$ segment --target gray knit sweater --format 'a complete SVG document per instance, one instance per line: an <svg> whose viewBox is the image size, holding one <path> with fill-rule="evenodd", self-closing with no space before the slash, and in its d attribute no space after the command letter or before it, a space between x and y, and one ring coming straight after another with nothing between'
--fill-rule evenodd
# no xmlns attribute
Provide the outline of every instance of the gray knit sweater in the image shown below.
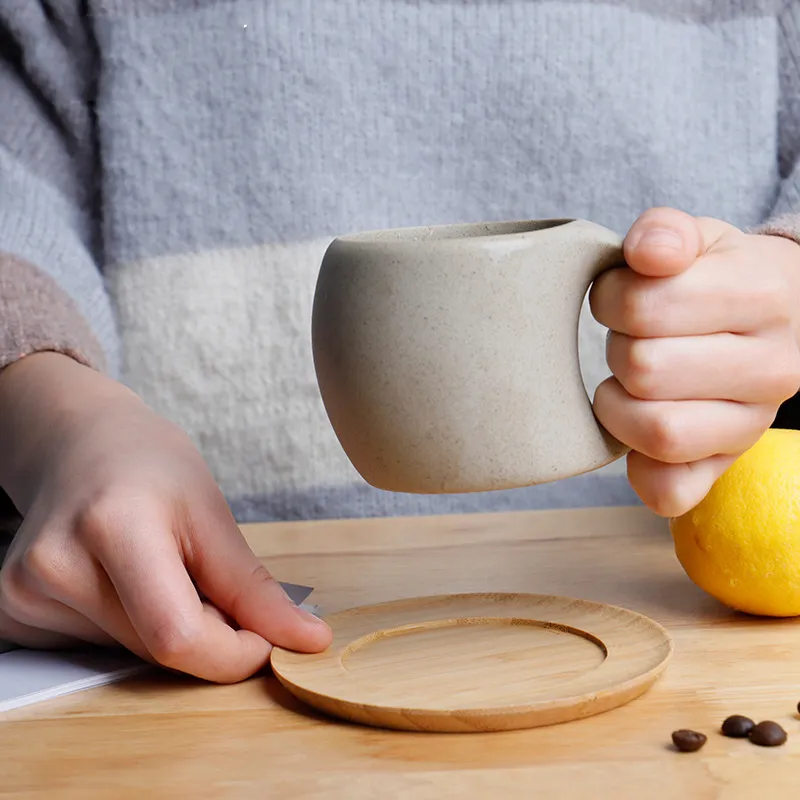
<svg viewBox="0 0 800 800"><path fill-rule="evenodd" d="M800 235L800 110L800 5L784 0L31 0L0 0L0 367L38 349L58 350L121 379L194 437L240 520L618 503L635 501L620 467L533 489L465 497L410 497L371 490L355 473L333 435L318 396L309 346L310 309L320 256L333 236L359 229L456 221L565 216L588 218L623 233L643 210L662 204L789 236ZM581 358L589 391L606 376L602 330L584 311Z"/></svg>

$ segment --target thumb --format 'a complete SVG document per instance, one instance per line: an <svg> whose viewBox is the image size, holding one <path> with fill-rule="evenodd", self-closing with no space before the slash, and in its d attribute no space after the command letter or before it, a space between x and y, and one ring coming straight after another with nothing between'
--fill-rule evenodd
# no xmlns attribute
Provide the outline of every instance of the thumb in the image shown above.
<svg viewBox="0 0 800 800"><path fill-rule="evenodd" d="M624 256L629 267L639 274L652 277L667 277L677 275L685 271L727 233L735 229L726 223L708 218L696 218L684 212L670 208L653 208L641 215L629 230L624 242Z"/></svg>
<svg viewBox="0 0 800 800"><path fill-rule="evenodd" d="M320 652L329 645L332 637L331 631L323 621L294 605L279 584L252 551L227 509L211 507L199 510L190 528L193 541L185 550L186 565L201 592L224 614L235 620L241 628L254 632L272 644L301 652Z"/></svg>

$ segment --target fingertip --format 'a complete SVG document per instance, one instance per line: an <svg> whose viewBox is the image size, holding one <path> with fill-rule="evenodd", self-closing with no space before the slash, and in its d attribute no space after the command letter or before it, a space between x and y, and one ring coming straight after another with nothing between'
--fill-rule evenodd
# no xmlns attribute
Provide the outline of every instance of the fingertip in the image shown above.
<svg viewBox="0 0 800 800"><path fill-rule="evenodd" d="M330 627L324 620L303 608L297 607L296 611L300 624L289 639L289 648L300 652L315 653L324 651L332 643L333 633Z"/></svg>
<svg viewBox="0 0 800 800"><path fill-rule="evenodd" d="M317 627L319 628L309 630L303 638L299 640L295 649L299 652L310 654L314 654L323 652L329 648L333 639L333 635L329 628Z"/></svg>
<svg viewBox="0 0 800 800"><path fill-rule="evenodd" d="M641 274L654 277L665 277L677 274L687 269L696 259L702 248L702 237L699 225L696 219L687 213L669 208L656 208L642 214L631 227L624 241L623 248L625 260L632 269Z"/></svg>
<svg viewBox="0 0 800 800"><path fill-rule="evenodd" d="M625 399L626 392L616 376L612 374L603 380L596 388L592 400L593 411L601 425L609 430L612 435L618 437L618 432L614 430L614 421L613 408Z"/></svg>
<svg viewBox="0 0 800 800"><path fill-rule="evenodd" d="M632 488L647 508L658 516L668 519L682 514L692 506L691 497L687 496L687 489L685 481L688 475L687 464L669 464L656 461L636 451L632 451L627 457L627 475Z"/></svg>
<svg viewBox="0 0 800 800"><path fill-rule="evenodd" d="M287 597L284 601L263 606L263 614L253 614L248 624L243 624L242 627L255 633L275 646L296 652L307 653L318 653L330 646L333 638L333 632L326 622L306 609L296 605Z"/></svg>
<svg viewBox="0 0 800 800"><path fill-rule="evenodd" d="M668 519L682 516L696 507L706 496L719 476L728 468L736 457L728 455L714 455L696 462L679 464L659 462L637 451L633 451L628 454L627 461L628 478L632 488L647 507L657 515Z"/></svg>

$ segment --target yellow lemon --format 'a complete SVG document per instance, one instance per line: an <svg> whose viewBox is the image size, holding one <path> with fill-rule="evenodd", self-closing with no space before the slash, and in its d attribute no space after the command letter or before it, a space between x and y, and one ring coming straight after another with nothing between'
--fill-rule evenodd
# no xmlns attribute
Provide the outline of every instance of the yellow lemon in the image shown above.
<svg viewBox="0 0 800 800"><path fill-rule="evenodd" d="M708 495L691 511L669 521L677 558L692 581L705 591L730 607L750 614L783 617L800 615L800 431L770 429L717 480Z"/></svg>

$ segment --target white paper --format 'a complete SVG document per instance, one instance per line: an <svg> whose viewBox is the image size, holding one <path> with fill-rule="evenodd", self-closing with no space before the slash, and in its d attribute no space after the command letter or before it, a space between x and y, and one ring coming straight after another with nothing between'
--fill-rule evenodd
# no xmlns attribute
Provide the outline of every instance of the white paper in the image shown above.
<svg viewBox="0 0 800 800"><path fill-rule="evenodd" d="M141 673L151 666L126 651L99 650L66 653L62 652L18 649L0 655L0 713L64 695L120 681Z"/></svg>
<svg viewBox="0 0 800 800"><path fill-rule="evenodd" d="M44 651L19 648L0 641L0 713L65 695L121 681L153 669L153 666L125 650L94 648L83 651ZM282 584L293 601L312 613L319 614L319 606L301 603L313 590L309 587L287 584Z"/></svg>

